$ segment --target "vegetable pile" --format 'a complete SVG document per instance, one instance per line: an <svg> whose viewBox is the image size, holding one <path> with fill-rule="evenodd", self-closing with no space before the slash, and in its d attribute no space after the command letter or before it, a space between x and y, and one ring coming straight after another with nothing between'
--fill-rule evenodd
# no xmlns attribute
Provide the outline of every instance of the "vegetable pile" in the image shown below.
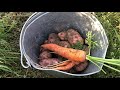
<svg viewBox="0 0 120 90"><path fill-rule="evenodd" d="M117 69L109 65L113 65L120 66L120 60L118 59L106 59L90 56L90 52L91 48L96 48L94 47L98 46L98 45L96 41L92 41L93 37L94 39L94 35L92 35L92 32L90 32L87 33L87 37L88 38L84 39L82 37L76 30L72 29L68 29L67 31L63 31L57 34L55 33L51 33L48 38L40 48L39 64L44 67L51 66L49 65L59 64L59 65L58 65L52 69L60 70L72 73L78 73L86 69L89 63L89 61L96 65L99 68L105 73L106 73L102 68L98 66L98 63L102 63L105 66L113 70L120 72L120 70ZM60 64L61 62L65 62L61 64Z"/></svg>
<svg viewBox="0 0 120 90"><path fill-rule="evenodd" d="M77 31L73 29L68 29L67 31L63 31L56 34L57 33L53 33L49 34L48 39L44 41L44 44L55 44L66 48L81 49L81 53L83 49L85 51L86 51L87 54L89 51L88 46L89 45L85 44L85 41ZM69 58L62 57L64 56L59 55L55 52L52 51L47 48L47 49L42 47L42 46L41 44L40 51L39 60L39 64L43 67L44 67L55 64L59 63L63 61L65 61ZM88 65L89 62L85 59L84 61L76 65L75 65L71 68L67 70L64 70L64 71L72 73L77 73L82 71L86 69ZM65 67L63 67L63 69L65 68L69 68L70 65L69 65ZM69 53L66 53L66 55L67 57ZM61 47L59 51L63 50L61 49ZM58 49L57 47L56 49Z"/></svg>

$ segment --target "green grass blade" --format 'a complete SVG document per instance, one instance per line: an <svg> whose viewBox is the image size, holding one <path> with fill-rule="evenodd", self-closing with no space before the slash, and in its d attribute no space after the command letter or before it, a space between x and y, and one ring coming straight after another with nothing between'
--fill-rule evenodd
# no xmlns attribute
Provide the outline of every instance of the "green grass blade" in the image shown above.
<svg viewBox="0 0 120 90"><path fill-rule="evenodd" d="M19 77L20 75L17 73L13 71L8 67L4 65L0 65L0 70L1 70L12 73Z"/></svg>
<svg viewBox="0 0 120 90"><path fill-rule="evenodd" d="M9 52L11 50L8 50L0 49L1 52Z"/></svg>
<svg viewBox="0 0 120 90"><path fill-rule="evenodd" d="M120 43L120 36L115 29L114 30L119 41Z"/></svg>
<svg viewBox="0 0 120 90"><path fill-rule="evenodd" d="M4 59L18 59L20 57L7 57Z"/></svg>
<svg viewBox="0 0 120 90"><path fill-rule="evenodd" d="M1 60L0 63L3 63Z"/></svg>
<svg viewBox="0 0 120 90"><path fill-rule="evenodd" d="M13 72L10 68L4 65L0 65L0 70L2 70L8 72Z"/></svg>
<svg viewBox="0 0 120 90"><path fill-rule="evenodd" d="M20 55L20 53L12 52L6 52L10 54L15 54Z"/></svg>
<svg viewBox="0 0 120 90"><path fill-rule="evenodd" d="M4 59L0 57L0 60L4 60Z"/></svg>

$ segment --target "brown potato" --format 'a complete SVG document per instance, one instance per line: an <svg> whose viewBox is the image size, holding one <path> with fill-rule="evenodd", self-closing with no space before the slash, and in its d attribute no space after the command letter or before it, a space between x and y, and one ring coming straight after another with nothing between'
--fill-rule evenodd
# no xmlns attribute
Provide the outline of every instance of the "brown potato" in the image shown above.
<svg viewBox="0 0 120 90"><path fill-rule="evenodd" d="M70 45L68 41L61 41L60 40L59 45L67 48L70 48Z"/></svg>
<svg viewBox="0 0 120 90"><path fill-rule="evenodd" d="M57 34L53 33L52 32L49 36L47 41L44 42L47 43L51 43L58 44L60 40Z"/></svg>
<svg viewBox="0 0 120 90"><path fill-rule="evenodd" d="M77 31L73 29L69 29L67 32L67 38L69 42L71 45L75 44L79 41L82 43L80 44L84 44L84 40Z"/></svg>
<svg viewBox="0 0 120 90"><path fill-rule="evenodd" d="M61 31L63 32L58 33L58 37L62 40L67 40L67 32L65 31Z"/></svg>
<svg viewBox="0 0 120 90"><path fill-rule="evenodd" d="M88 65L88 61L86 60L85 62L79 63L79 64L74 66L74 69L78 72L85 70Z"/></svg>
<svg viewBox="0 0 120 90"><path fill-rule="evenodd" d="M47 49L40 47L40 53L41 53L47 50L48 51Z"/></svg>
<svg viewBox="0 0 120 90"><path fill-rule="evenodd" d="M47 67L45 66L56 64L60 62L60 60L56 58L47 58L49 59L44 59L40 60L39 64L44 67Z"/></svg>
<svg viewBox="0 0 120 90"><path fill-rule="evenodd" d="M66 72L71 73L77 73L76 69L75 71L74 68L71 69Z"/></svg>
<svg viewBox="0 0 120 90"><path fill-rule="evenodd" d="M52 53L51 55L50 51L46 50L44 51L41 53L40 53L39 57L40 61L42 59L47 59L52 57Z"/></svg>
<svg viewBox="0 0 120 90"><path fill-rule="evenodd" d="M45 40L44 44L48 44L49 43L48 40Z"/></svg>

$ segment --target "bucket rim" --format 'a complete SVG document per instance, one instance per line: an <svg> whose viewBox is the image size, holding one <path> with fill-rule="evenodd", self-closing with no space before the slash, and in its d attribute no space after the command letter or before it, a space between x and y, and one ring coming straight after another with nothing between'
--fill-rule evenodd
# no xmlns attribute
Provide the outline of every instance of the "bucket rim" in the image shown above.
<svg viewBox="0 0 120 90"><path fill-rule="evenodd" d="M21 44L22 40L23 33L26 33L24 31L27 24L29 25L28 22L38 14L41 14L43 12L36 12L32 14L25 22L22 28L20 35L19 43L21 55L20 59L21 63L21 65L25 68L27 68L31 66L29 62L30 61L26 59L27 63L26 61L27 66L26 67L23 63L23 57L24 55L22 51L22 44L21 46L22 42Z"/></svg>

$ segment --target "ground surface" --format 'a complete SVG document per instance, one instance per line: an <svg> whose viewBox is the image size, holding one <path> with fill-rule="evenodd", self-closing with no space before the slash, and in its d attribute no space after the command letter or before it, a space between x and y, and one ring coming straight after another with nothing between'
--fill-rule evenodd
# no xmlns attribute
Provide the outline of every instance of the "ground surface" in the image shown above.
<svg viewBox="0 0 120 90"><path fill-rule="evenodd" d="M19 38L21 30L21 29L23 25L27 19L33 12L9 12L3 13L5 12L1 12L0 15L0 65L5 65L9 67L19 75L14 74L10 72L7 72L7 70L1 67L0 68L0 77L3 78L56 78L52 76L47 74L42 71L31 69L32 68L27 69L23 69L23 68L20 63L20 59L19 42ZM120 59L120 13L116 12L96 12L96 16L99 20L103 26L106 32L107 36L109 40L109 47L107 53L106 58L113 58ZM120 78L120 73L114 71L104 67L102 68L107 72L106 76L103 72L100 72L96 74L89 76L82 77L85 78ZM6 50L8 50L7 52L3 52ZM9 52L10 50L10 54Z"/></svg>

